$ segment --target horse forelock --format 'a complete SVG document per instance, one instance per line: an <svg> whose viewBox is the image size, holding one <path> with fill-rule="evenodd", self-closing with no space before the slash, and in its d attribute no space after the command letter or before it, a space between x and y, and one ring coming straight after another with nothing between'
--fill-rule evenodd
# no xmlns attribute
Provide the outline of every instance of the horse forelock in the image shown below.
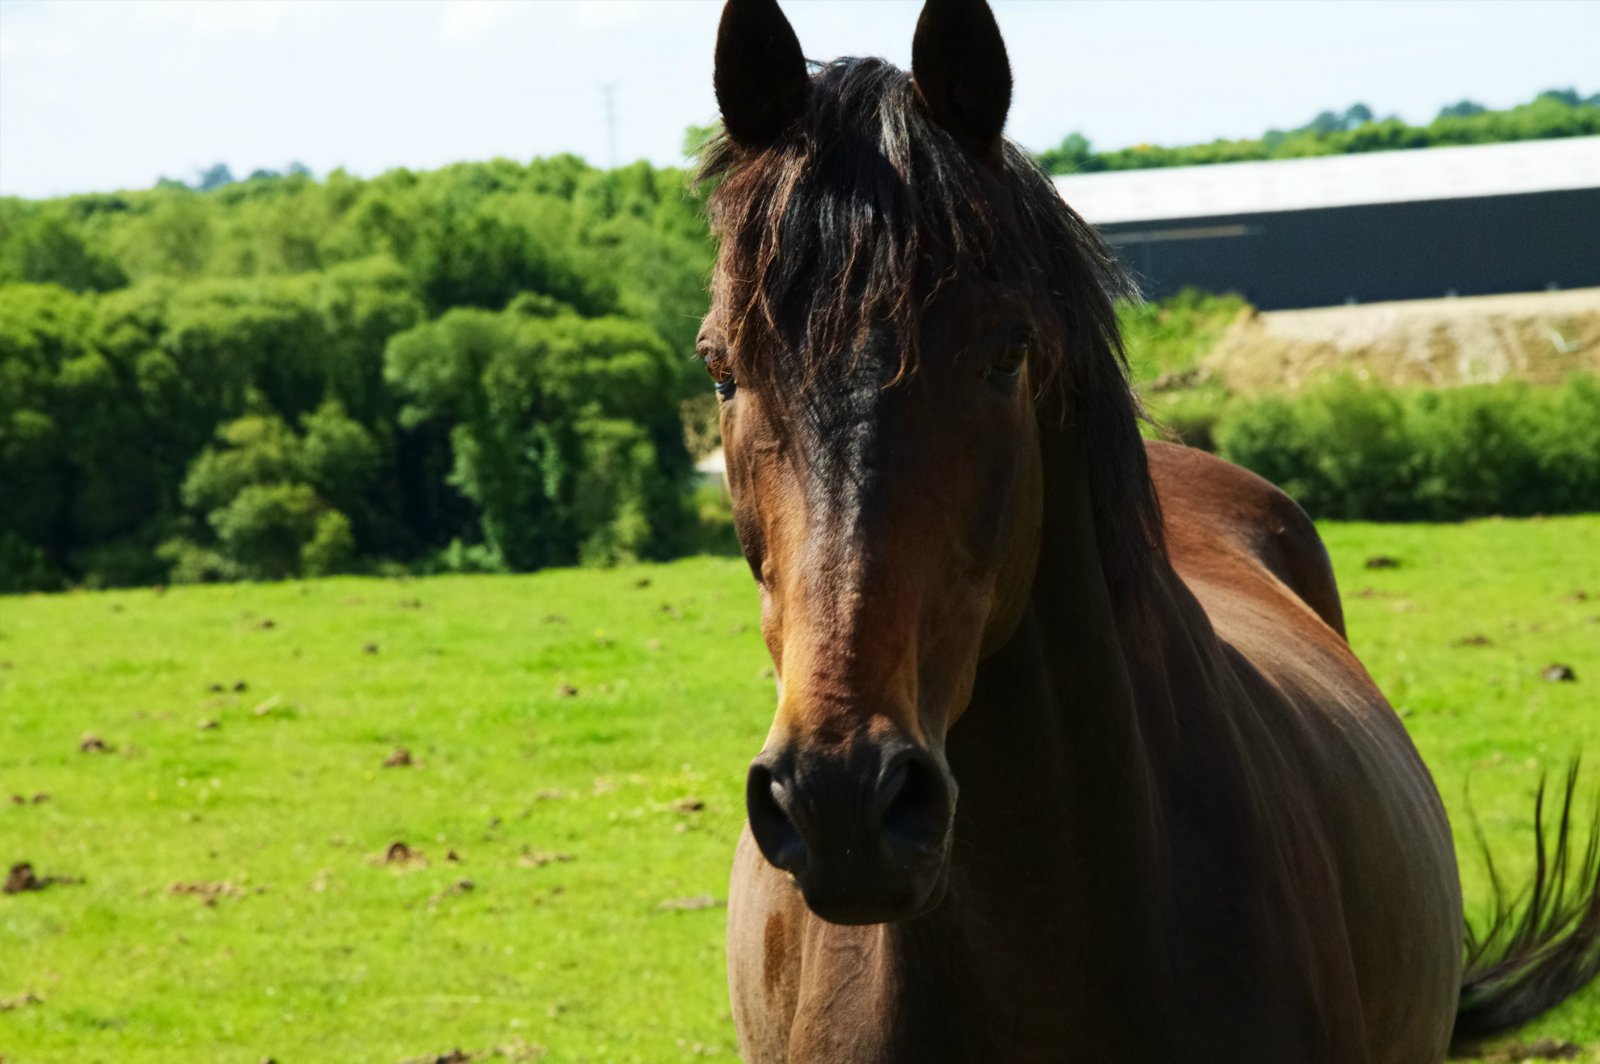
<svg viewBox="0 0 1600 1064"><path fill-rule="evenodd" d="M712 227L722 246L713 284L734 373L775 393L796 393L820 379L854 372L870 337L890 330L898 339L898 365L887 384L915 372L924 352L922 321L931 302L951 285L980 284L1009 296L1034 330L1030 369L1041 410L1056 410L1079 430L1085 442L1102 553L1113 585L1124 583L1161 547L1160 519L1138 430L1140 408L1128 378L1113 301L1134 288L1098 234L1063 202L1049 179L1023 150L1007 141L998 164L971 151L927 115L908 74L880 59L845 58L818 67L801 117L776 140L755 150L722 136L707 147L699 178L716 185L708 200Z"/></svg>

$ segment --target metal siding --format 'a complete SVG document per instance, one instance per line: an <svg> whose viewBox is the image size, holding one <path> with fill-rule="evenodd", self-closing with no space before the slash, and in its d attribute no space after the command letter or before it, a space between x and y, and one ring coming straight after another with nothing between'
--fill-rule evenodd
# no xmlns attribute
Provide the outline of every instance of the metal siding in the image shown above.
<svg viewBox="0 0 1600 1064"><path fill-rule="evenodd" d="M1147 298L1160 298L1186 287L1240 294L1264 310L1435 297L1600 286L1600 188L1528 194L1123 223L1098 227L1139 279ZM1203 235L1232 227L1243 229L1243 236Z"/></svg>

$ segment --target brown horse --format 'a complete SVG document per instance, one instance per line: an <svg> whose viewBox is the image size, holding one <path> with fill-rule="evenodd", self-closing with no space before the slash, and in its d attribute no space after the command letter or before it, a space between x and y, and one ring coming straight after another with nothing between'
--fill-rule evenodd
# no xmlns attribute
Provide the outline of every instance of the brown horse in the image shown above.
<svg viewBox="0 0 1600 1064"><path fill-rule="evenodd" d="M1290 499L1259 478L1199 452L1141 441L1111 302L1123 289L1112 256L1022 151L1002 139L1012 80L998 29L983 0L929 0L917 28L910 76L879 60L840 60L811 71L774 0L729 0L721 25L714 78L726 132L705 160L721 251L701 350L717 386L738 534L761 591L763 632L781 680L775 722L747 777L748 828L738 847L730 896L728 961L740 1045L748 1061L1433 1062L1458 1043L1514 1026L1568 995L1600 968L1600 882L1592 849L1573 891L1566 824L1523 912L1463 958L1463 913L1451 833L1434 783L1400 723L1347 645L1332 571L1312 524Z"/></svg>

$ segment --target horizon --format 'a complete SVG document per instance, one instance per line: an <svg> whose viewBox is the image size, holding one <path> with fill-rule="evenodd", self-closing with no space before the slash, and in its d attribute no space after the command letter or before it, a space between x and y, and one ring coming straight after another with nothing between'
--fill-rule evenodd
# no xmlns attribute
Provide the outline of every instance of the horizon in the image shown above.
<svg viewBox="0 0 1600 1064"><path fill-rule="evenodd" d="M502 157L523 160L571 152L602 168L638 161L681 166L684 132L716 117L709 72L720 4L714 0L580 0L522 5L479 0L292 3L264 0L218 3L0 0L0 194L30 198L148 188L164 177L187 182L219 162L237 177L302 162L321 178L337 168L361 177ZM995 0L1018 84L1007 134L1036 153L1079 131L1100 151L1147 143L1171 146L1250 138L1306 124L1319 112L1364 103L1377 115L1425 125L1443 107L1465 98L1501 110L1551 89L1597 90L1587 42L1600 35L1600 6L1571 0L1435 0L1384 7L1372 2L1273 4L1228 0L1202 5L1171 2L1048 4ZM809 55L879 54L905 67L919 1L885 0L868 5L792 0L784 5Z"/></svg>

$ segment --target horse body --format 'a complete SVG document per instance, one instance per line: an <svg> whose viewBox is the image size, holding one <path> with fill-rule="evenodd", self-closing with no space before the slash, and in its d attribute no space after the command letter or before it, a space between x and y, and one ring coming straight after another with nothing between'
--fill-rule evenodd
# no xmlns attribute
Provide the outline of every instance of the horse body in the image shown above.
<svg viewBox="0 0 1600 1064"><path fill-rule="evenodd" d="M1212 456L1141 440L1112 303L1121 275L1109 250L1002 131L1011 85L1003 44L984 0L926 0L908 75L879 60L840 60L810 74L776 0L728 0L718 38L716 86L727 134L710 147L711 215L721 246L700 352L717 384L734 522L761 595L762 629L780 681L774 725L746 780L747 828L738 846L729 898L728 964L734 1016L746 1060L804 1064L1020 1061L1437 1064L1453 1042L1514 1028L1600 973L1600 845L1592 849L1573 893L1565 812L1553 860L1543 853L1523 917L1501 909L1484 947L1468 951L1450 828L1433 782L1398 719L1349 648L1329 559L1307 517L1275 487Z"/></svg>
<svg viewBox="0 0 1600 1064"><path fill-rule="evenodd" d="M1167 521L1173 571L1167 592L1110 647L1061 640L1051 618L1064 608L1086 629L1117 631L1115 621L1084 609L1099 573L1091 551L1060 551L1081 564L1047 567L1034 590L1035 605L1010 642L982 663L969 710L947 744L952 772L962 782L948 895L934 912L904 923L846 927L820 920L744 833L735 860L729 919L730 980L745 1059L756 1061L1292 1060L1412 1064L1443 1059L1461 979L1460 902L1449 829L1429 776L1396 718L1335 630L1307 601L1337 607L1325 554L1301 511L1268 484L1205 454L1152 444L1152 468Z"/></svg>

